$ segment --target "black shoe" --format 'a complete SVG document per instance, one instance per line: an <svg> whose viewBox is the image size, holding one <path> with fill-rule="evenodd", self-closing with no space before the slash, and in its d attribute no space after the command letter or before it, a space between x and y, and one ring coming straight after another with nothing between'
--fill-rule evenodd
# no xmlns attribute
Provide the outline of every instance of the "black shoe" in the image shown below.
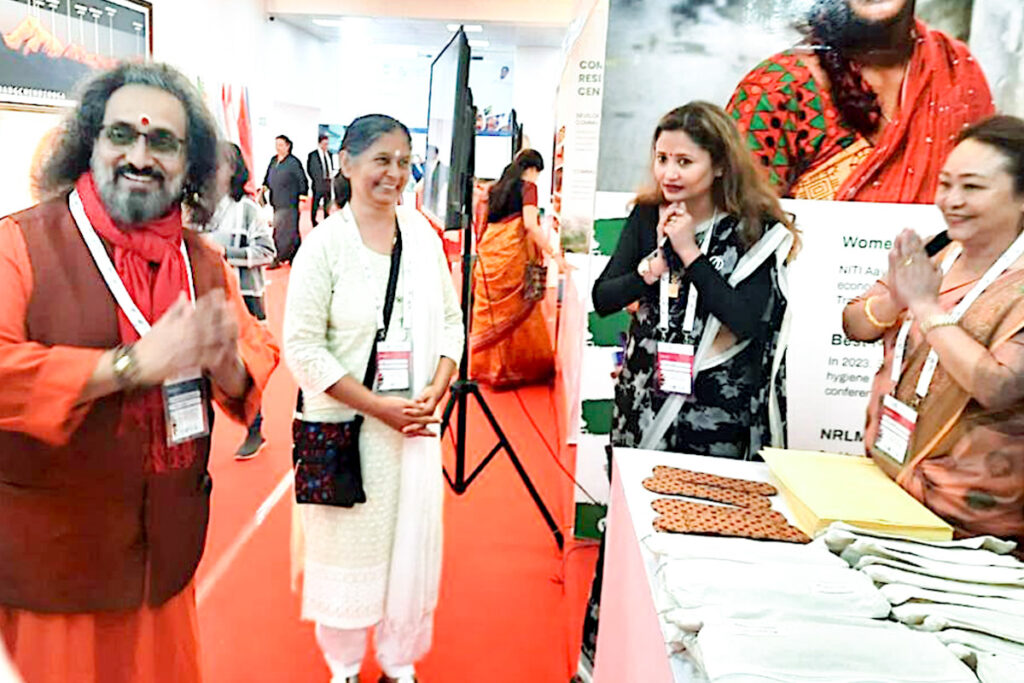
<svg viewBox="0 0 1024 683"><path fill-rule="evenodd" d="M235 455L235 460L245 460L250 459L256 456L266 443L264 438L261 433L257 431L248 433L247 437L238 448Z"/></svg>

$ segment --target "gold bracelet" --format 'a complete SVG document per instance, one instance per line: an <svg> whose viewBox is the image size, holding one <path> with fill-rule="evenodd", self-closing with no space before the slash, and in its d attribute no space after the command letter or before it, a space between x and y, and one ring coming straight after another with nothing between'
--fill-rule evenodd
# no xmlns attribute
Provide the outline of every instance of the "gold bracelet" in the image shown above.
<svg viewBox="0 0 1024 683"><path fill-rule="evenodd" d="M867 298L864 303L864 311L866 316L871 324L880 329L887 329L893 326L897 322L898 318L885 322L879 321L872 312L871 305L872 300L878 296L874 295Z"/></svg>
<svg viewBox="0 0 1024 683"><path fill-rule="evenodd" d="M957 326L960 320L951 313L933 315L921 321L919 327L922 335L925 336L934 329L947 326Z"/></svg>

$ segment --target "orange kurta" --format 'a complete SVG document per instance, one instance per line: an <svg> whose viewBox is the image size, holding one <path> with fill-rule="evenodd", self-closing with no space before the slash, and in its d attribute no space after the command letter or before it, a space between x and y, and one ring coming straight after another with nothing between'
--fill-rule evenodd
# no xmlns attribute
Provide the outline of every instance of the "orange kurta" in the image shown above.
<svg viewBox="0 0 1024 683"><path fill-rule="evenodd" d="M0 606L0 633L27 683L188 683L200 680L194 589L191 585L160 607L143 606L131 611L75 614L43 614ZM0 310L0 430L23 433L51 445L65 444L85 418L89 405L77 401L104 350L63 346L50 347L27 340L26 316L33 289L33 273L22 231L12 219L0 219L0 286L4 303ZM247 424L259 409L262 391L279 358L279 350L269 333L250 316L239 293L237 278L225 263L226 297L233 307L239 324L239 353L253 382L249 391L242 399L232 399L214 387L214 398L231 418Z"/></svg>

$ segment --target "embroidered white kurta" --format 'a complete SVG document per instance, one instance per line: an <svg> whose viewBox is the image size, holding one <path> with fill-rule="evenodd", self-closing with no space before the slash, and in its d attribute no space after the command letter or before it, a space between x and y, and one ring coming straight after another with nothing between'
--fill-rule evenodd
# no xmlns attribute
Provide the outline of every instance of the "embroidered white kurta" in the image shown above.
<svg viewBox="0 0 1024 683"><path fill-rule="evenodd" d="M378 307L383 305L391 259L364 246L351 211L347 208L324 221L304 241L291 271L284 324L285 358L304 393L304 418L311 421L351 420L355 412L324 392L346 374L362 383L376 328ZM399 505L404 437L375 418L366 415L360 438L362 472L367 501L352 508L300 505L305 535L305 571L302 618L337 628L361 628L380 622L384 614ZM415 310L420 310L419 325L428 327L432 352L424 367L413 367L417 394L432 376L440 356L460 361L463 342L462 317L439 239L419 212L397 206L403 241L402 265L387 339L413 338L415 364L423 361L421 339L413 333ZM426 306L438 311L437 319L425 323L422 313ZM440 554L440 527L431 536ZM441 472L439 467L429 473L440 484Z"/></svg>

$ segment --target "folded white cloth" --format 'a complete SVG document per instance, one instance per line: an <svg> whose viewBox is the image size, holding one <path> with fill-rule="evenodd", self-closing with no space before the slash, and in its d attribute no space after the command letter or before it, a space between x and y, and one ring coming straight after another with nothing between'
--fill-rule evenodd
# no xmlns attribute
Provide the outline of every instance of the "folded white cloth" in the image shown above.
<svg viewBox="0 0 1024 683"><path fill-rule="evenodd" d="M951 653L933 634L913 631L895 623L866 620L852 620L845 622L722 619L709 621L698 635L698 645L710 683L762 683L766 682L807 683L976 683L977 679L968 667Z"/></svg>
<svg viewBox="0 0 1024 683"><path fill-rule="evenodd" d="M990 654L978 654L976 673L981 683L1019 683L1024 677L1024 658Z"/></svg>
<svg viewBox="0 0 1024 683"><path fill-rule="evenodd" d="M946 604L951 604L968 606L991 610L1002 613L1012 614L1024 617L1024 601L1019 601L996 597L989 597L933 590L914 585L891 583L881 586L880 591L892 605L898 605L912 600Z"/></svg>
<svg viewBox="0 0 1024 683"><path fill-rule="evenodd" d="M892 608L893 616L905 624L927 631L938 631L948 628L966 629L1005 639L1024 645L1024 617L969 606L920 602L909 602Z"/></svg>
<svg viewBox="0 0 1024 683"><path fill-rule="evenodd" d="M880 564L868 564L860 570L879 584L898 583L914 585L933 590L944 591L971 595L991 597L1000 597L1013 600L1024 601L1024 588L1013 586L1006 586L993 584L975 583L939 578Z"/></svg>
<svg viewBox="0 0 1024 683"><path fill-rule="evenodd" d="M941 548L909 541L902 541L890 539L858 538L843 549L840 554L852 564L862 555L874 555L917 564L923 560L942 562L971 566L990 566L1015 568L1024 572L1024 564L1011 555L1001 555L985 549Z"/></svg>
<svg viewBox="0 0 1024 683"><path fill-rule="evenodd" d="M851 565L860 570L869 565L882 565L922 575L943 579L950 579L968 583L991 584L1024 588L1024 566L1017 568L954 564L919 558L913 563L870 555L863 555ZM843 551L842 558L848 561L847 551Z"/></svg>
<svg viewBox="0 0 1024 683"><path fill-rule="evenodd" d="M1007 640L986 634L963 629L950 628L940 631L935 634L938 639L949 646L959 645L978 653L1005 655L1009 657L1024 659L1024 646Z"/></svg>
<svg viewBox="0 0 1024 683"><path fill-rule="evenodd" d="M811 564L844 568L847 564L831 552L820 539L808 544L776 543L742 538L653 533L640 540L642 544L660 561L676 559L726 559L749 564L759 564L763 562L786 562L805 565Z"/></svg>
<svg viewBox="0 0 1024 683"><path fill-rule="evenodd" d="M789 615L854 617L867 619L888 617L890 605L868 576L844 566L762 562L755 564L730 560L695 559L666 561L657 569L657 577L666 600L658 607L668 607L665 616L679 625L698 623L712 616L777 618Z"/></svg>
<svg viewBox="0 0 1024 683"><path fill-rule="evenodd" d="M873 530L864 529L842 522L833 522L824 533L827 546L834 552L839 553L845 547L859 538L867 537L881 539L902 541L939 548L960 549L985 549L998 554L1009 554L1016 546L1015 542L991 536L980 536L952 541L931 541L915 539L911 540L906 537Z"/></svg>

